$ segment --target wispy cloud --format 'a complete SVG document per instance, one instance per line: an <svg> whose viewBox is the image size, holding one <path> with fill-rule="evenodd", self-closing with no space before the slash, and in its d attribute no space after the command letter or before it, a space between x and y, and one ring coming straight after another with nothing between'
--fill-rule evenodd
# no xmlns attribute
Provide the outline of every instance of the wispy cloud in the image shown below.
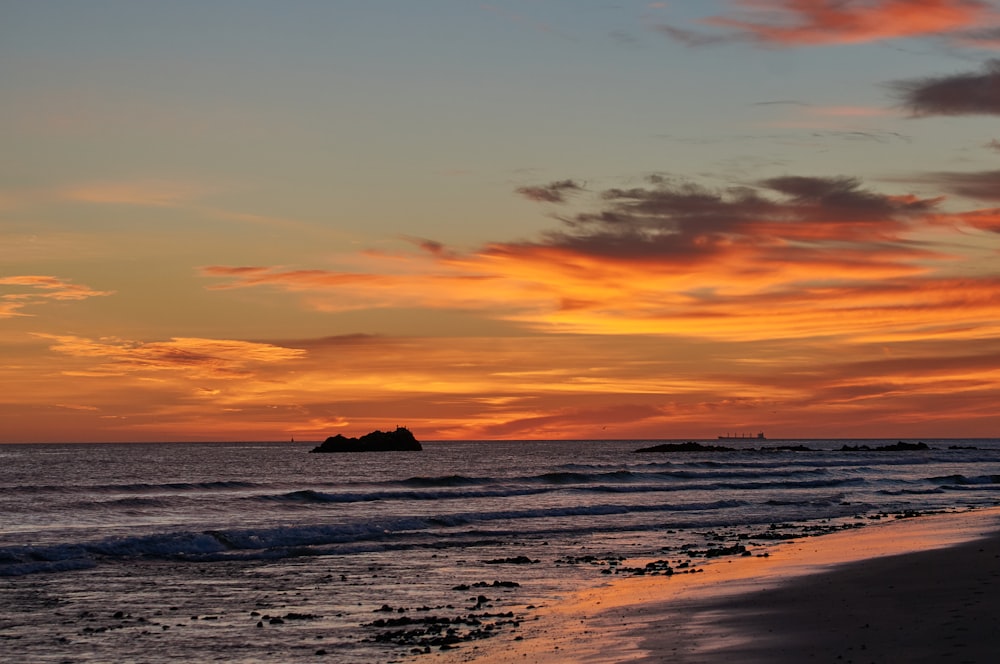
<svg viewBox="0 0 1000 664"><path fill-rule="evenodd" d="M943 37L958 41L970 39L967 33L974 30L982 31L985 26L1000 26L1000 12L992 3L975 0L732 0L729 12L703 19L702 23L715 30L694 30L671 25L659 26L663 32L674 39L691 46L699 46L738 41L781 47L853 44L891 39L922 37ZM989 45L990 39L983 37L978 40L981 45Z"/></svg>
<svg viewBox="0 0 1000 664"><path fill-rule="evenodd" d="M960 172L941 172L924 174L910 179L910 181L931 184L954 195L985 201L1000 201L1000 170L992 170L990 171Z"/></svg>
<svg viewBox="0 0 1000 664"><path fill-rule="evenodd" d="M46 275L18 275L14 276L0 277L0 293L5 290L14 291L0 294L0 318L33 315L23 311L26 307L35 306L56 301L77 301L95 297L112 295L115 291L100 291L81 284L76 284L58 277Z"/></svg>
<svg viewBox="0 0 1000 664"><path fill-rule="evenodd" d="M146 342L107 338L96 340L77 336L34 333L36 337L49 341L51 350L73 357L95 359L99 362L85 371L89 376L117 376L139 372L177 371L196 378L231 379L245 379L254 375L251 367L262 364L286 362L304 357L305 350L249 341L194 338L174 338L168 341Z"/></svg>
<svg viewBox="0 0 1000 664"><path fill-rule="evenodd" d="M889 109L879 107L857 106L819 106L807 108L807 112L812 115L851 118L862 118L886 116L893 115L893 111Z"/></svg>
<svg viewBox="0 0 1000 664"><path fill-rule="evenodd" d="M715 435L723 419L727 428L763 422L811 435L828 435L832 418L844 436L881 427L895 435L946 435L952 423L962 418L989 423L1000 381L1000 346L995 335L956 339L927 333L916 339L885 344L832 342L827 338L790 344L780 339L749 341L635 335L550 335L449 338L356 335L269 343L186 339L146 342L50 335L35 337L57 352L40 356L20 353L36 377L0 405L0 416L12 407L57 408L67 436L81 427L109 439L155 438L252 439L322 438L340 429L353 434L405 423L425 439L660 437L667 435ZM24 373L1 365L0 380Z"/></svg>
<svg viewBox="0 0 1000 664"><path fill-rule="evenodd" d="M949 216L945 219L962 225L993 233L1000 234L1000 208L987 208L957 213ZM1000 256L1000 249L993 248L993 253ZM989 250L989 245L985 249Z"/></svg>
<svg viewBox="0 0 1000 664"><path fill-rule="evenodd" d="M305 369L284 385L285 392L297 395L302 425L336 416L356 429L383 426L386 411L430 436L460 438L564 438L660 436L681 430L715 432L721 413L733 426L739 420L781 422L822 435L830 417L883 423L895 430L914 424L914 411L928 414L916 427L926 436L930 419L948 423L958 414L981 414L1000 383L1000 345L990 336L958 342L928 334L919 339L883 344L831 344L828 339L792 344L777 340L730 343L725 341L635 336L544 335L500 338L339 338L305 343L317 365L336 361L337 373ZM336 405L330 403L330 394L339 394Z"/></svg>
<svg viewBox="0 0 1000 664"><path fill-rule="evenodd" d="M884 120L904 115L897 109L869 106L822 106L803 103L783 102L757 103L757 107L774 107L775 112L759 124L763 126L790 129L810 130L810 136L814 137L823 136L843 138L847 140L859 140L881 142L909 140L907 136L896 130L888 128Z"/></svg>
<svg viewBox="0 0 1000 664"><path fill-rule="evenodd" d="M74 201L96 204L146 206L151 207L171 207L188 202L206 193L206 187L189 183L164 180L142 180L138 181L116 181L84 183L65 188L60 193L61 197Z"/></svg>
<svg viewBox="0 0 1000 664"><path fill-rule="evenodd" d="M228 185L168 179L147 178L130 180L84 181L54 189L4 193L0 191L0 210L5 206L22 206L44 204L54 200L95 205L177 209L196 214L208 219L247 225L269 226L296 231L319 231L315 225L288 217L267 215L224 207L206 202L209 197L229 189Z"/></svg>
<svg viewBox="0 0 1000 664"><path fill-rule="evenodd" d="M552 182L546 185L527 186L519 187L516 192L529 200L541 202L561 203L565 202L567 194L581 191L584 187L571 179Z"/></svg>

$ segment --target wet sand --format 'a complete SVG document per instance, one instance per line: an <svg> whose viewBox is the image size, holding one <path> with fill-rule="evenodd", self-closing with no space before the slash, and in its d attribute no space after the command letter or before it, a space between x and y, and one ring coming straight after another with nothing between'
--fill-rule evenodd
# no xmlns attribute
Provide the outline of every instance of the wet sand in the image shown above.
<svg viewBox="0 0 1000 664"><path fill-rule="evenodd" d="M735 558L707 565L704 574L616 579L601 587L584 590L546 607L537 625L523 631L523 641L464 654L465 661L498 662L638 662L715 663L856 662L948 662L975 663L1000 661L1000 510L994 509L880 522L867 527L769 547L769 557Z"/></svg>
<svg viewBox="0 0 1000 664"><path fill-rule="evenodd" d="M704 610L718 612L713 628L730 635L731 641L702 651L693 661L792 663L797 662L957 662L986 663L1000 661L1000 533L988 538L949 548L899 555L847 564L828 572L798 578L789 584L711 603ZM644 645L657 654L664 652L665 640L652 637ZM646 661L665 661L655 655Z"/></svg>

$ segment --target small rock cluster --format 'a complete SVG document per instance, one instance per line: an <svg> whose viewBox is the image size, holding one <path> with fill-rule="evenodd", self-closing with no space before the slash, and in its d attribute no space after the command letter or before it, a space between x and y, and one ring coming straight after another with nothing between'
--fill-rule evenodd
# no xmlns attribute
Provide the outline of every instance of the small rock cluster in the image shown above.
<svg viewBox="0 0 1000 664"><path fill-rule="evenodd" d="M371 642L406 647L412 655L428 654L434 650L449 650L457 647L461 644L494 637L505 629L517 629L524 618L511 611L491 612L481 610L493 606L493 599L481 594L467 599L470 604L465 613L445 615L431 614L435 609L424 606L411 610L428 614L419 616L403 615L412 611L405 607L394 607L384 604L373 612L398 614L393 617L378 618L361 626L375 632L364 640ZM491 582L480 581L470 584L454 585L453 590L463 592L476 588L513 589L521 586L517 582L495 580ZM455 610L456 606L449 604L436 610Z"/></svg>

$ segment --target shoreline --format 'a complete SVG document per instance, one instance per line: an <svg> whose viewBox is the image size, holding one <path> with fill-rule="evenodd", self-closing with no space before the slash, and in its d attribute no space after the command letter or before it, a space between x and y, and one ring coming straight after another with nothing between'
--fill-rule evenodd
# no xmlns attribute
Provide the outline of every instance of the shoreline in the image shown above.
<svg viewBox="0 0 1000 664"><path fill-rule="evenodd" d="M501 664L528 661L552 664L584 661L592 664L672 662L710 664L729 662L875 661L982 662L1000 660L1000 644L995 638L1000 598L1000 506L901 519L757 548L755 556L715 561L698 574L613 579L601 585L582 590L545 608L538 624L524 627L522 641L486 646L460 656L460 660Z"/></svg>
<svg viewBox="0 0 1000 664"><path fill-rule="evenodd" d="M1000 660L1000 645L996 632L1000 603L996 591L1000 584L1000 532L954 546L853 562L767 589L703 604L710 639L703 639L689 656L671 657L674 662L734 662L779 664L811 661L878 662L994 662ZM639 661L651 663L663 661L662 655L679 650L676 641L654 636L645 638L642 645L653 654Z"/></svg>

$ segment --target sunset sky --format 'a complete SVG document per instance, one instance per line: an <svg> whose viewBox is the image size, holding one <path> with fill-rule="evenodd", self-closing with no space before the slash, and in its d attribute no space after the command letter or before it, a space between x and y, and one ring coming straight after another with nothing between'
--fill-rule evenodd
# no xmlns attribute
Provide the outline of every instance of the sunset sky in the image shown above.
<svg viewBox="0 0 1000 664"><path fill-rule="evenodd" d="M764 430L769 437L1000 437L1000 2L969 0L332 0L0 1L0 441L313 440L405 425L420 439L695 438Z"/></svg>

